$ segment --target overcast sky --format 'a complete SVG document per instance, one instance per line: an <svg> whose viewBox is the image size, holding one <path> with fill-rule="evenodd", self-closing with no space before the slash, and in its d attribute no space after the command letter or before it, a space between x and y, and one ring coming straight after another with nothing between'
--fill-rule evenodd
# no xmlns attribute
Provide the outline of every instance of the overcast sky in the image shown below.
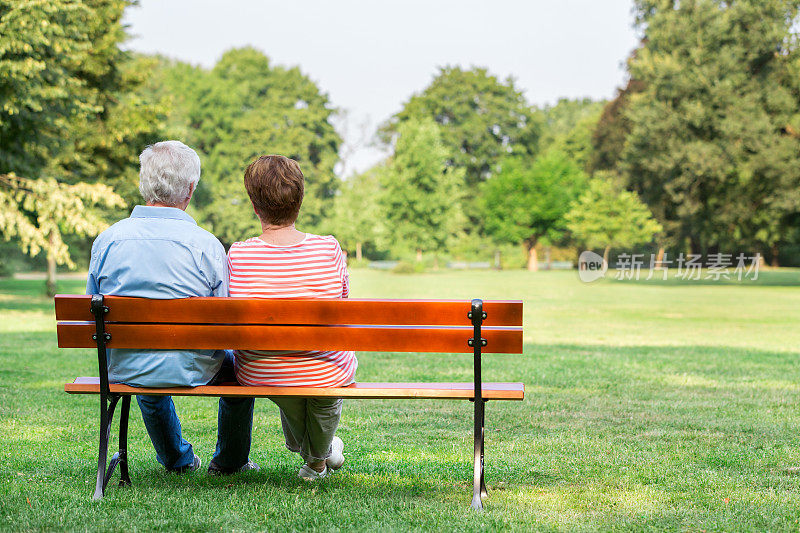
<svg viewBox="0 0 800 533"><path fill-rule="evenodd" d="M229 48L250 45L263 50L276 64L297 65L329 95L332 105L348 111L348 127L338 125L351 144L358 145L365 122L372 129L398 111L405 100L429 84L439 65L483 66L502 78L512 75L531 103L539 105L553 103L560 97L610 98L625 79L623 63L638 40L632 25L632 0L486 0L405 0L401 2L342 0L226 0L141 0L139 6L129 8L125 18L133 37L127 47L142 52L157 53L209 67ZM362 145L350 160L350 169L364 170L382 156L377 150Z"/></svg>

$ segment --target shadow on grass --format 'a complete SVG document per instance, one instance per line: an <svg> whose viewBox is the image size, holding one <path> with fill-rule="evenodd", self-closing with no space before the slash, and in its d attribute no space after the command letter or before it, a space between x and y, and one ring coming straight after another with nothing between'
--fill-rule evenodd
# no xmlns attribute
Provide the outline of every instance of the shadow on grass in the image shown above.
<svg viewBox="0 0 800 533"><path fill-rule="evenodd" d="M195 497L213 497L216 493L230 497L261 492L289 495L333 496L344 493L372 499L406 501L428 501L435 503L446 501L462 501L468 506L472 491L471 474L449 479L441 474L424 477L406 471L401 464L389 465L397 470L394 474L379 473L357 466L346 466L326 479L315 482L302 481L297 475L297 465L270 466L262 464L259 472L219 477L207 475L204 467L201 472L179 475L168 473L156 466L131 464L132 486L119 487L119 472L115 472L106 490L106 498L143 498L190 489ZM89 499L94 486L96 470L84 465L74 464L46 474L40 470L23 481L54 482L60 477L63 482L71 484L78 493L83 492ZM540 473L523 486L512 482L512 488L519 490L525 486L542 489L559 483L556 477ZM508 490L506 482L488 484L490 492ZM446 466L449 471L462 471L464 465L453 463Z"/></svg>

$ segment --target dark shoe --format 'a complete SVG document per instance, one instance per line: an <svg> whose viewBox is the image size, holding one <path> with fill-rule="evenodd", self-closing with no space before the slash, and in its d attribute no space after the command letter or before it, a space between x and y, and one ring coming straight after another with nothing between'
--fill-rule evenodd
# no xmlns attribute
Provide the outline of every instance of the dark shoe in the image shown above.
<svg viewBox="0 0 800 533"><path fill-rule="evenodd" d="M209 465L208 470L209 475L218 476L230 475L250 471L260 471L259 466L250 459L248 459L247 463L238 469L230 470L221 468L212 460Z"/></svg>
<svg viewBox="0 0 800 533"><path fill-rule="evenodd" d="M201 467L202 461L195 453L192 465L184 467L171 469L166 469L170 472L178 474L190 473L197 470Z"/></svg>

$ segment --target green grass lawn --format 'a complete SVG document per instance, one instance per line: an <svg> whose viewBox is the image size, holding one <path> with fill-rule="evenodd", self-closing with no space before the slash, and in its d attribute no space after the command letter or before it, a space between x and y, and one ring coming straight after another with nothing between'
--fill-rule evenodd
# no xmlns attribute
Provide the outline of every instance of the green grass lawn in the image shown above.
<svg viewBox="0 0 800 533"><path fill-rule="evenodd" d="M490 493L484 514L471 511L471 403L447 401L346 401L340 431L347 459L343 469L317 486L302 483L295 475L301 461L283 447L276 407L267 400L256 401L252 456L262 471L221 479L201 473L181 477L165 473L156 462L134 401L130 441L132 488L110 486L103 502L91 502L96 464L98 399L64 394L63 383L79 375L96 375L96 354L89 350L58 350L51 301L41 295L42 281L0 281L0 530L433 530L452 531L475 530L798 530L800 526L800 479L781 472L786 466L800 465L800 271L761 272L759 281L738 283L578 281L575 272L445 272L406 276L358 269L352 273L353 297L524 299L525 355L490 355L484 361L484 380L525 382L525 402L490 402L487 407L487 481ZM471 356L360 353L358 376L363 381L471 381ZM216 438L216 400L175 398L185 434L207 466ZM60 292L81 293L82 282L62 282Z"/></svg>

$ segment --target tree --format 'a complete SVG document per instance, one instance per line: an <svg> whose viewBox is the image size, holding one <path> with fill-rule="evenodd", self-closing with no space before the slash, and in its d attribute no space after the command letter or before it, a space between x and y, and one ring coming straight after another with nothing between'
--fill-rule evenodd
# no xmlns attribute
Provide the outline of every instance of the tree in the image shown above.
<svg viewBox="0 0 800 533"><path fill-rule="evenodd" d="M637 191L663 225L668 245L689 248L696 252L749 246L774 250L791 217L800 210L800 139L790 133L800 127L800 67L800 52L793 26L799 9L797 0L742 0L735 2L716 0L670 1L640 0L636 3L639 19L645 28L644 45L629 62L630 77L643 83L642 91L631 95L626 117L631 126L623 147L620 166L631 188Z"/></svg>
<svg viewBox="0 0 800 533"><path fill-rule="evenodd" d="M553 105L546 105L540 112L543 121L541 135L538 148L544 152L560 139L567 137L573 129L586 119L592 117L597 118L604 107L605 101L596 101L589 98L573 99L561 98Z"/></svg>
<svg viewBox="0 0 800 533"><path fill-rule="evenodd" d="M559 150L576 162L582 169L586 170L592 157L593 149L592 137L605 102L601 101L594 101L588 98L578 99L571 99L561 98L554 106L546 106L541 112L544 121L539 146L541 153L551 149Z"/></svg>
<svg viewBox="0 0 800 533"><path fill-rule="evenodd" d="M44 173L70 182L108 180L131 177L130 167L135 165L140 143L150 142L157 137L158 113L153 104L134 91L146 82L149 74L150 61L121 50L119 45L126 37L121 21L125 9L131 2L124 0L98 0L84 2L0 1L0 106L0 172L10 172L34 178Z"/></svg>
<svg viewBox="0 0 800 533"><path fill-rule="evenodd" d="M582 169L588 171L594 150L592 140L592 136L600 115L600 110L595 108L594 112L583 117L565 134L558 137L554 140L552 147L564 153Z"/></svg>
<svg viewBox="0 0 800 533"><path fill-rule="evenodd" d="M107 186L100 184L88 184L82 183L71 185L58 182L54 179L30 179L3 173L0 177L0 223L5 241L16 239L25 253L35 256L43 250L47 253L48 263L47 292L51 296L55 294L55 266L60 263L74 269L74 264L62 236L65 232L85 236L95 236L107 227L106 222L91 208L95 206L120 207L124 205L123 199Z"/></svg>
<svg viewBox="0 0 800 533"><path fill-rule="evenodd" d="M164 139L167 132L166 119L170 104L167 96L156 84L160 81L151 76L157 63L157 58L121 53L117 55L109 54L105 67L115 73L93 89L93 98L99 111L90 115L71 116L69 137L46 170L47 174L69 183L85 182L106 184L113 188L130 205L141 201L138 186L139 155L146 146ZM118 218L122 213L115 213L113 218Z"/></svg>
<svg viewBox="0 0 800 533"><path fill-rule="evenodd" d="M531 156L536 153L542 118L529 106L521 92L515 86L512 78L501 81L482 68L463 69L451 66L442 68L429 86L420 93L411 97L401 110L383 130L388 133L397 132L400 125L410 120L432 119L439 125L443 145L447 152L448 165L463 170L467 185L475 186L496 172L500 160L508 155Z"/></svg>
<svg viewBox="0 0 800 533"><path fill-rule="evenodd" d="M625 140L630 132L631 125L626 116L630 101L631 95L640 92L644 89L644 83L630 78L624 88L619 90L615 99L605 105L592 134L592 148L588 171L593 172L602 170L609 171L617 169L621 159L624 148Z"/></svg>
<svg viewBox="0 0 800 533"><path fill-rule="evenodd" d="M583 171L563 153L553 150L539 157L531 164L524 158L509 158L503 162L499 173L484 183L480 200L487 233L500 242L524 245L528 256L528 270L538 270L538 261L535 247L542 237L555 241L564 230L564 217L571 205L585 185L586 177Z"/></svg>
<svg viewBox="0 0 800 533"><path fill-rule="evenodd" d="M576 240L582 242L589 248L604 248L603 257L607 264L610 248L628 248L651 241L663 228L653 219L650 211L635 193L616 187L612 181L606 177L597 176L590 180L588 187L580 196L565 216L566 226Z"/></svg>
<svg viewBox="0 0 800 533"><path fill-rule="evenodd" d="M17 0L1 0L0 8L0 173L15 173L36 178L66 140L70 117L76 114L87 114L93 110L92 102L76 97L84 84L82 69L92 45L84 21L93 15L91 8L82 3L63 0L22 2Z"/></svg>
<svg viewBox="0 0 800 533"><path fill-rule="evenodd" d="M0 229L6 239L16 238L24 250L35 255L41 249L47 250L48 268L48 292L54 291L56 263L73 265L61 236L62 230L90 236L103 225L98 217L85 209L85 203L120 208L123 204L107 187L64 184L86 178L75 171L80 165L101 169L107 153L119 148L121 138L101 139L109 150L92 152L81 148L81 144L99 137L90 135L107 119L113 100L123 97L120 70L125 55L118 46L125 36L120 20L128 1L122 0L96 0L91 2L53 1L0 1L0 172L2 176L3 202L8 211L0 220ZM96 170L92 177L96 180L104 175Z"/></svg>
<svg viewBox="0 0 800 533"><path fill-rule="evenodd" d="M330 224L331 231L337 238L344 249L355 254L356 260L361 261L363 257L363 249L365 244L375 246L386 230L383 223L383 217L380 211L379 199L382 193L380 185L380 174L384 168L376 167L360 174L356 174L344 181L334 202L333 218Z"/></svg>
<svg viewBox="0 0 800 533"><path fill-rule="evenodd" d="M448 153L441 139L438 126L431 119L413 120L400 124L393 155L380 175L380 183L382 190L381 201L384 211L388 231L396 247L415 251L419 262L422 252L442 250L448 240L464 228L460 202L460 186L463 182L463 170L451 168L446 165Z"/></svg>
<svg viewBox="0 0 800 533"><path fill-rule="evenodd" d="M298 161L306 179L306 193L299 221L312 232L332 216L333 201L339 182L333 172L341 139L329 121L334 111L330 106L327 95L321 92L318 86L298 69L273 66L263 53L253 48L240 48L226 52L211 71L180 64L164 64L164 78L171 89L178 108L170 120L183 119L188 143L203 153L203 178L199 184L194 209L199 218L224 242L230 243L259 230L242 183L243 170L257 156L269 153L278 153Z"/></svg>

